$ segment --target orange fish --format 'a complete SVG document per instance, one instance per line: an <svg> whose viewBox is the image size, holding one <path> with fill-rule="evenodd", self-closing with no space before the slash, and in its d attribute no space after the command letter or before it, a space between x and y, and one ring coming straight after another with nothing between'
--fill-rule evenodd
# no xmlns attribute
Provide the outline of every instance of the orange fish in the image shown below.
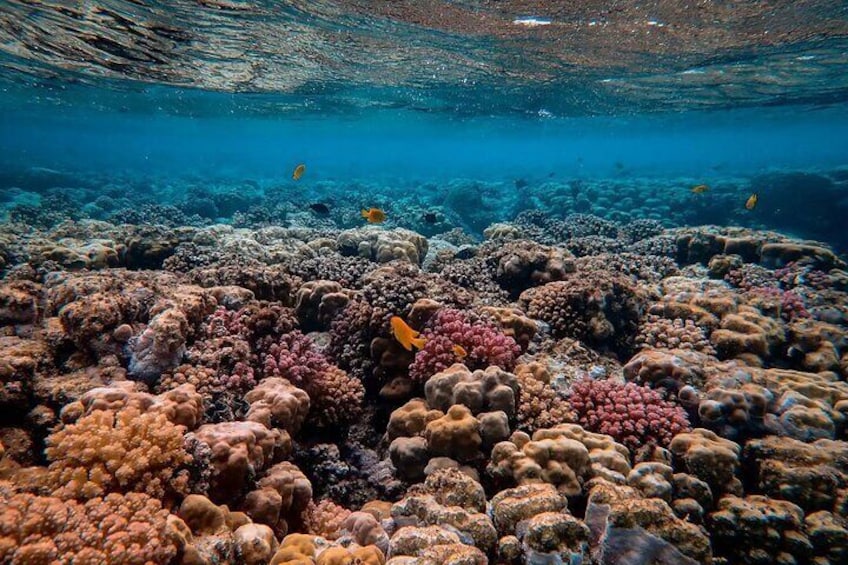
<svg viewBox="0 0 848 565"><path fill-rule="evenodd" d="M457 344L454 344L452 348L453 353L460 359L464 359L467 355L467 351L461 346Z"/></svg>
<svg viewBox="0 0 848 565"><path fill-rule="evenodd" d="M390 321L393 334L399 343L408 351L412 351L412 345L418 349L422 349L427 341L422 337L418 337L420 333L409 326L399 317L393 316Z"/></svg>
<svg viewBox="0 0 848 565"><path fill-rule="evenodd" d="M752 210L756 207L759 198L758 193L754 193L745 201L745 208L748 210Z"/></svg>
<svg viewBox="0 0 848 565"><path fill-rule="evenodd" d="M700 184L695 186L694 186L690 189L692 193L698 194L702 194L710 190L709 186L705 184Z"/></svg>
<svg viewBox="0 0 848 565"><path fill-rule="evenodd" d="M380 223L384 222L386 218L386 214L382 209L376 208L371 208L367 210L363 209L361 212L361 216L366 219L368 223Z"/></svg>
<svg viewBox="0 0 848 565"><path fill-rule="evenodd" d="M303 175L305 171L305 166L304 164L300 164L295 167L295 168L292 175L292 179L296 181L300 179Z"/></svg>

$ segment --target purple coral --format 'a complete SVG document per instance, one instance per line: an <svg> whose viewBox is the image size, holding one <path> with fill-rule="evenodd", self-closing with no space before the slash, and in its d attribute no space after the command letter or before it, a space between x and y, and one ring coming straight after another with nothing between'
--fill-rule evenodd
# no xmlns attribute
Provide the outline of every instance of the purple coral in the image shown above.
<svg viewBox="0 0 848 565"><path fill-rule="evenodd" d="M472 320L464 313L454 309L441 309L433 316L423 334L426 341L425 346L417 354L409 369L409 376L415 380L423 382L436 373L446 369L455 363L462 362L471 370L484 369L493 364L507 370L514 368L516 359L520 354L520 348L512 337L507 336L494 326L484 321ZM456 345L464 349L467 355L462 358L453 350Z"/></svg>
<svg viewBox="0 0 848 565"><path fill-rule="evenodd" d="M587 377L574 382L571 388L569 401L578 418L578 423L588 430L609 435L633 451L646 444L651 444L666 447L676 434L690 429L686 413L682 408L664 400L660 394L652 389L632 383L623 383L611 380L595 380Z"/></svg>
<svg viewBox="0 0 848 565"><path fill-rule="evenodd" d="M326 427L349 423L360 414L364 395L364 388L361 382L336 366L331 364L308 337L296 330L284 335L265 352L263 363L265 378L272 377L284 378L306 391L310 398L312 406L309 417L313 424Z"/></svg>
<svg viewBox="0 0 848 565"><path fill-rule="evenodd" d="M792 291L786 291L771 287L758 287L750 290L748 294L753 300L754 305L758 306L766 315L773 315L787 321L791 321L798 318L809 318L810 314L806 308L803 297Z"/></svg>

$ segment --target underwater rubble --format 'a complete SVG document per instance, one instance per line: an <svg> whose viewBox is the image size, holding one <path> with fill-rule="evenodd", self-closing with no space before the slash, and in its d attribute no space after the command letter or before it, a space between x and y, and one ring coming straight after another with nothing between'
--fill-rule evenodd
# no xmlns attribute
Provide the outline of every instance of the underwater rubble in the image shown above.
<svg viewBox="0 0 848 565"><path fill-rule="evenodd" d="M259 219L256 199L221 197L155 223L150 216L170 217L162 208L139 209L135 215L67 218L0 225L0 502L0 562L9 563L483 564L487 563L680 564L848 564L848 270L831 246L760 229L714 225L671 227L655 218L600 217L587 210L558 216L518 209L512 219L458 230L449 209L440 209L437 227L394 224L360 227L306 214L283 226ZM392 335L392 317L400 318L424 340L409 350ZM228 225L214 221L224 208L242 218ZM482 242L467 234L484 230Z"/></svg>

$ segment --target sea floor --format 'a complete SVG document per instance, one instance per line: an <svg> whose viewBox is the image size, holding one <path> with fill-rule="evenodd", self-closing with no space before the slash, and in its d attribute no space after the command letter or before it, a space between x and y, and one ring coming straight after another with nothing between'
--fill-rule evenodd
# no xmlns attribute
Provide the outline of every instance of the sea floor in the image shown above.
<svg viewBox="0 0 848 565"><path fill-rule="evenodd" d="M747 178L724 176L698 194L697 179L606 178L356 182L134 177L30 169L6 174L0 200L7 219L0 227L0 502L0 563L353 563L848 564L848 270L842 210L847 171L775 171ZM385 222L369 224L360 212L373 206L385 212Z"/></svg>

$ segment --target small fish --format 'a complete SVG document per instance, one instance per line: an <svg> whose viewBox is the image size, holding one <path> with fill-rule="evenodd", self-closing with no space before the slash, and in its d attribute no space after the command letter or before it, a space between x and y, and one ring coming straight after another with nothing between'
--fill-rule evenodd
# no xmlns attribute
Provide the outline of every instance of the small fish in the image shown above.
<svg viewBox="0 0 848 565"><path fill-rule="evenodd" d="M426 340L419 336L419 332L413 329L409 326L398 316L393 316L390 321L393 335L398 342L408 351L412 351L413 346L420 350L424 347Z"/></svg>
<svg viewBox="0 0 848 565"><path fill-rule="evenodd" d="M361 214L362 217L367 220L368 223L381 223L385 221L386 217L385 212L381 209L373 207L369 209L362 209Z"/></svg>
<svg viewBox="0 0 848 565"><path fill-rule="evenodd" d="M467 351L461 346L457 344L454 344L452 348L453 353L460 359L464 359L467 355Z"/></svg>
<svg viewBox="0 0 848 565"><path fill-rule="evenodd" d="M327 205L323 203L314 203L309 205L309 207L314 213L318 215L323 216L329 215L330 211Z"/></svg>
<svg viewBox="0 0 848 565"><path fill-rule="evenodd" d="M530 184L525 179L521 178L514 180L515 189L521 189L525 188Z"/></svg>
<svg viewBox="0 0 848 565"><path fill-rule="evenodd" d="M292 179L296 181L300 179L303 175L305 171L306 168L304 164L300 164L295 167L295 168L292 175Z"/></svg>
<svg viewBox="0 0 848 565"><path fill-rule="evenodd" d="M748 210L753 210L758 203L759 198L758 193L752 193L748 198L745 203L745 208Z"/></svg>
<svg viewBox="0 0 848 565"><path fill-rule="evenodd" d="M423 219L426 223L433 224L437 223L438 222L438 218L436 214L432 212L428 212L423 215Z"/></svg>
<svg viewBox="0 0 848 565"><path fill-rule="evenodd" d="M692 193L697 194L702 194L710 190L709 186L705 184L700 184L695 186L694 186L690 189Z"/></svg>

